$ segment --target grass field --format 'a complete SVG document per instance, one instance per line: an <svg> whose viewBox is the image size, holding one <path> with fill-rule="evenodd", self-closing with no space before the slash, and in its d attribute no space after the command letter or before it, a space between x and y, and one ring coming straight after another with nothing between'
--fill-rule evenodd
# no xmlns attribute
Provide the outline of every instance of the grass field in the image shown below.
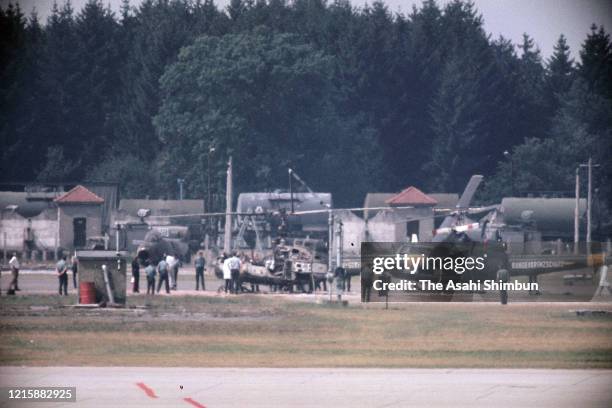
<svg viewBox="0 0 612 408"><path fill-rule="evenodd" d="M85 310L62 307L75 302L73 297L63 298L46 294L0 298L0 365L48 366L59 365L82 366L306 367L490 367L553 368L612 368L612 317L578 317L569 311L576 308L575 304L538 305L523 304L503 306L496 304L411 304L392 305L387 311L382 304L352 305L347 308L253 295L227 298L195 296L157 297L151 301L141 297L131 299L130 308Z"/></svg>

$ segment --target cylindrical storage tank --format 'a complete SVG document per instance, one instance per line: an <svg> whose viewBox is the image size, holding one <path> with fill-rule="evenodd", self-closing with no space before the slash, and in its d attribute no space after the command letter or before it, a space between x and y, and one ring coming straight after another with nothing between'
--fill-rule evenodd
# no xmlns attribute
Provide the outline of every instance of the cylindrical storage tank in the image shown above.
<svg viewBox="0 0 612 408"><path fill-rule="evenodd" d="M500 211L503 215L504 222L509 225L526 225L533 224L542 234L542 236L569 237L573 236L574 224L575 198L503 198L501 204ZM586 200L580 198L579 203L579 215L582 220L586 209Z"/></svg>
<svg viewBox="0 0 612 408"><path fill-rule="evenodd" d="M80 282L79 287L80 298L79 301L80 304L96 304L96 291L94 282Z"/></svg>

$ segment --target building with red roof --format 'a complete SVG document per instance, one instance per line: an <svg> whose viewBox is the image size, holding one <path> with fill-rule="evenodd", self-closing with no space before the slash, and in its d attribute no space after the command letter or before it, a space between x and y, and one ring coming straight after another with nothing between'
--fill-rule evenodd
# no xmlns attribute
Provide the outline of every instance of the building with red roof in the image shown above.
<svg viewBox="0 0 612 408"><path fill-rule="evenodd" d="M395 242L407 242L416 238L420 241L427 241L431 239L434 226L434 207L442 204L448 206L452 197L438 194L430 196L414 186L410 186L398 193L369 193L365 196L363 225L359 226L357 221L352 218L343 220L348 237L344 241L349 243L350 247L344 249L349 252L351 248L358 248L362 241Z"/></svg>
<svg viewBox="0 0 612 408"><path fill-rule="evenodd" d="M424 193L416 187L410 186L399 193L390 198L385 201L385 203L392 207L407 206L435 206L438 202L433 198Z"/></svg>
<svg viewBox="0 0 612 408"><path fill-rule="evenodd" d="M65 204L103 204L104 200L83 186L78 184L77 186L65 193L61 195L54 200L58 205Z"/></svg>
<svg viewBox="0 0 612 408"><path fill-rule="evenodd" d="M77 185L76 187L61 195L54 200L58 208L58 221L60 248L73 250L87 247L87 238L100 237L102 233L103 207L105 200L92 192L82 185Z"/></svg>

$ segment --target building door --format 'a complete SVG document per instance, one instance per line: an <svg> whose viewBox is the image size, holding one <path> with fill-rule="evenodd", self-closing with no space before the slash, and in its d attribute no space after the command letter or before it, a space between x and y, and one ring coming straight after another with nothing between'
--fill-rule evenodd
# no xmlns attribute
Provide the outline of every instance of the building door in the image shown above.
<svg viewBox="0 0 612 408"><path fill-rule="evenodd" d="M73 244L75 248L80 248L85 247L86 243L86 218L74 218L73 222L74 240Z"/></svg>
<svg viewBox="0 0 612 408"><path fill-rule="evenodd" d="M408 239L412 239L413 234L417 234L416 235L418 239L419 229L419 221L408 221L406 225L406 235Z"/></svg>

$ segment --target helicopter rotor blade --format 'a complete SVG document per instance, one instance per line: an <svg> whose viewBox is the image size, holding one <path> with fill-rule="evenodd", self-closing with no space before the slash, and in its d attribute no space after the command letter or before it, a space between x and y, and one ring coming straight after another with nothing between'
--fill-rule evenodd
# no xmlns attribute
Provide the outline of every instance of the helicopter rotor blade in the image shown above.
<svg viewBox="0 0 612 408"><path fill-rule="evenodd" d="M204 217L202 218L211 217L222 217L228 214L232 215L251 216L256 216L269 214L271 213L256 213L234 212L228 212L230 213L222 212L216 212L212 213L193 213L185 214L165 215L149 216L145 218L174 218L197 217Z"/></svg>
<svg viewBox="0 0 612 408"><path fill-rule="evenodd" d="M377 210L391 210L410 209L415 208L412 206L404 206L400 207L367 207L345 208L333 208L317 210L311 210L297 211L292 213L288 213L288 215L303 215L336 212L354 211Z"/></svg>
<svg viewBox="0 0 612 408"><path fill-rule="evenodd" d="M453 214L459 213L476 214L493 211L499 208L499 204L492 205L479 207L470 207L461 209L453 208L434 208L434 213L440 213L436 216L452 215Z"/></svg>
<svg viewBox="0 0 612 408"><path fill-rule="evenodd" d="M470 179L456 206L459 209L464 208L468 208L476 191L483 179L483 175L473 175Z"/></svg>
<svg viewBox="0 0 612 408"><path fill-rule="evenodd" d="M468 208L471 201L477 189L483 178L483 175L473 175L470 179L456 206L456 211L447 216L440 225L439 229L443 229L453 227L457 222L461 218L459 217L461 209Z"/></svg>

